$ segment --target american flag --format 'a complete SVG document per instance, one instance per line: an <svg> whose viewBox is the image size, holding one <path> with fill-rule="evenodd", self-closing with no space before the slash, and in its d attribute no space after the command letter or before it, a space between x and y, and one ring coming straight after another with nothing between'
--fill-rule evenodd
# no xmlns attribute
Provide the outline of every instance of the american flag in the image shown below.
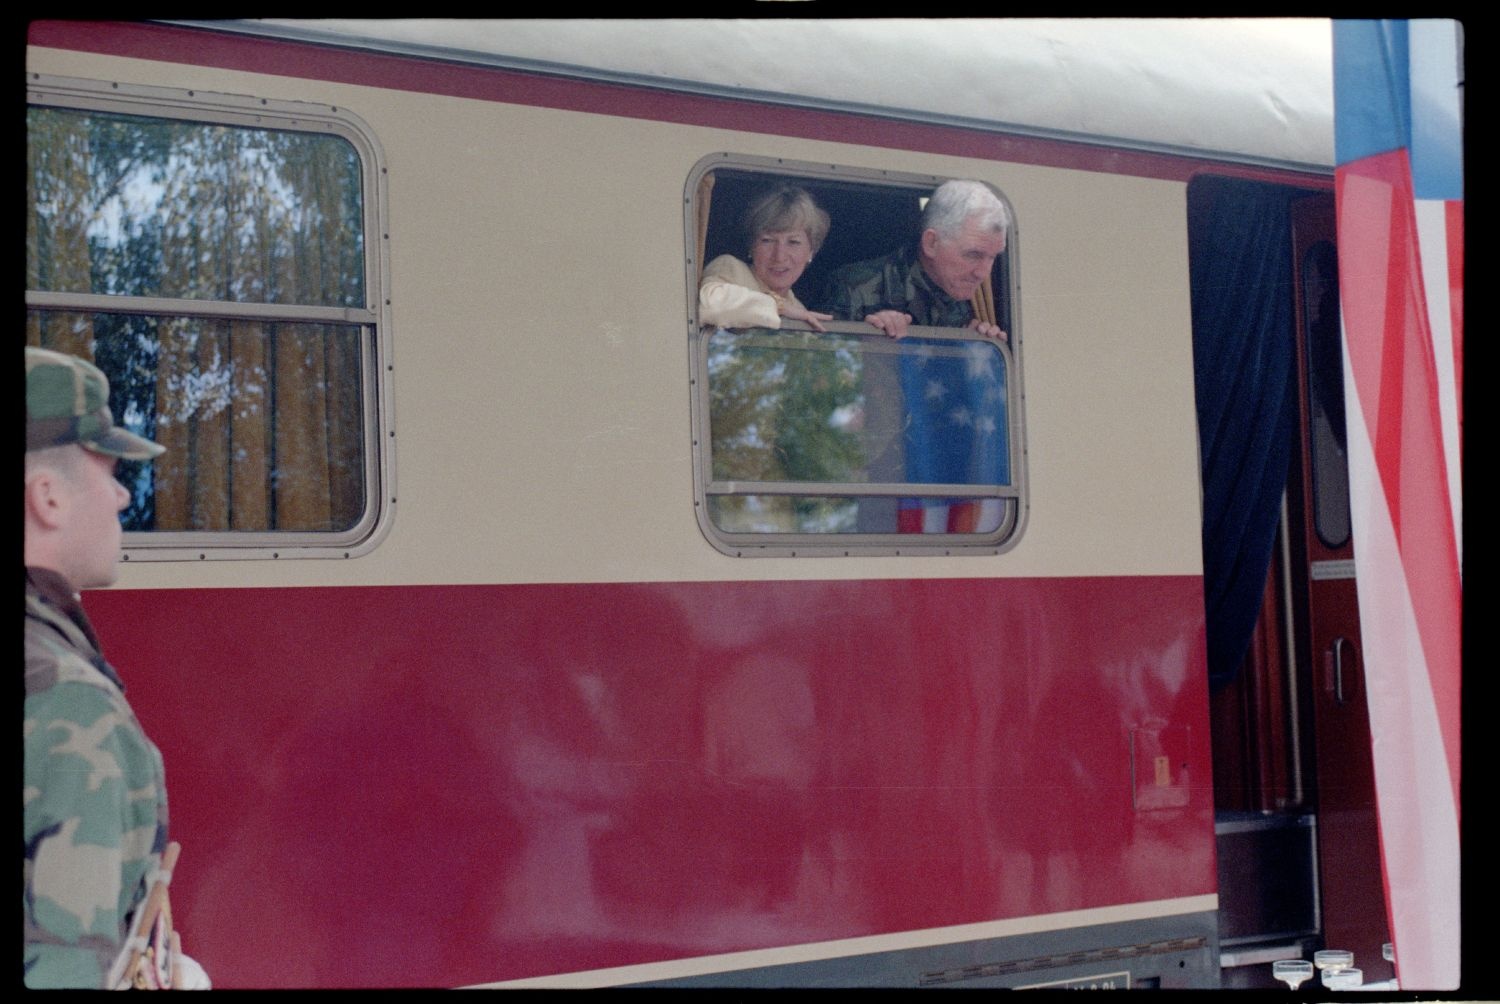
<svg viewBox="0 0 1500 1004"><path fill-rule="evenodd" d="M1459 859L1461 556L1461 434L1463 190L1461 137L1460 28L1452 21L1347 21L1334 23L1336 191L1353 532L1387 905L1394 939L1397 976L1402 989L1453 989L1459 985L1460 910Z"/></svg>
<svg viewBox="0 0 1500 1004"><path fill-rule="evenodd" d="M992 485L1009 483L1008 424L1004 357L994 344L976 341L958 342L933 339L915 339L902 359L901 376L907 411L905 446L907 481L920 484L955 484ZM898 508L898 528L901 533L990 533L999 527L1004 504L998 499L966 500L903 497Z"/></svg>

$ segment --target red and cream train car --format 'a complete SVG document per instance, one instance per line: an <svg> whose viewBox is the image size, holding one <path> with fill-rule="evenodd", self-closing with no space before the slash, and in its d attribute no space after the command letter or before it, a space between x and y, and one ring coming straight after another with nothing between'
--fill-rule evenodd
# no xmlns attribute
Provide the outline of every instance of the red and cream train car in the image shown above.
<svg viewBox="0 0 1500 1004"><path fill-rule="evenodd" d="M1309 328L1323 272L1250 275L1200 257L1238 238L1256 198L1280 206L1278 254L1320 242L1333 198L1327 23L893 22L32 23L28 51L28 339L95 356L112 376L115 413L170 448L154 468L125 472L133 494L120 583L84 599L169 770L173 837L184 845L172 901L187 947L222 987L689 984L1221 986L1327 941L1359 948L1374 979L1384 922L1361 788L1318 784L1355 745L1318 742L1327 729L1308 582L1352 585L1346 540L1323 532L1299 437L1320 435ZM1015 219L989 295L1006 343L931 328L903 345L849 322L829 333L700 329L695 288L704 259L743 248L733 228L750 192L774 180L802 184L831 212L832 232L807 279L910 238L922 197L944 178L978 178L1003 196ZM1206 363L1233 373L1262 366L1257 344L1218 351L1205 309L1238 289L1295 321L1284 391L1295 407L1207 422ZM1249 657L1210 680L1219 575L1205 557L1209 522L1261 527ZM1260 466L1287 465L1270 518L1214 507L1207 444L1216 436L1279 442ZM911 374L942 370L927 394L985 397L993 411L966 424L974 466L917 469L939 434L919 429ZM910 534L904 509L978 512Z"/></svg>

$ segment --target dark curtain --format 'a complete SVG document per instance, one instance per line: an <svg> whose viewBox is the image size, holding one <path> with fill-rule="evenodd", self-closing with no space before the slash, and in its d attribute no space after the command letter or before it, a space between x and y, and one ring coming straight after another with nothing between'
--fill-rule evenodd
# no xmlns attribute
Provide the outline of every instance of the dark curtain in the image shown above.
<svg viewBox="0 0 1500 1004"><path fill-rule="evenodd" d="M1220 178L1200 178L1189 186L1190 266L1196 390L1203 496L1203 547L1209 676L1215 690L1233 680L1245 656L1263 598L1293 443L1296 414L1295 356L1289 202L1294 194L1277 186Z"/></svg>

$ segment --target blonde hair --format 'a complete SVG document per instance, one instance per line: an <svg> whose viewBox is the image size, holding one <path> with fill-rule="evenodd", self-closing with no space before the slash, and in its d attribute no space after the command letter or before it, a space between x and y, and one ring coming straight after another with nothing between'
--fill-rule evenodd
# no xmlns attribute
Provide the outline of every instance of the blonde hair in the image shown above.
<svg viewBox="0 0 1500 1004"><path fill-rule="evenodd" d="M817 205L808 192L797 186L781 185L765 192L752 201L745 213L744 223L749 241L753 243L761 234L780 231L803 230L808 236L811 252L816 254L827 235L831 226L828 214Z"/></svg>

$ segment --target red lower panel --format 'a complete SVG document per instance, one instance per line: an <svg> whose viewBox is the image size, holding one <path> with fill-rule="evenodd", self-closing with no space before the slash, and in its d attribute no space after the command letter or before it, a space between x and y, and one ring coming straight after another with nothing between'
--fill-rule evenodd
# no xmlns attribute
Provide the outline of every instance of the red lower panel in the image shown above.
<svg viewBox="0 0 1500 1004"><path fill-rule="evenodd" d="M453 985L1211 893L1215 882L1201 582L1196 576L1074 579L541 585L91 592L85 602L144 722L167 759L173 834L185 847L172 894L186 946L222 987Z"/></svg>

